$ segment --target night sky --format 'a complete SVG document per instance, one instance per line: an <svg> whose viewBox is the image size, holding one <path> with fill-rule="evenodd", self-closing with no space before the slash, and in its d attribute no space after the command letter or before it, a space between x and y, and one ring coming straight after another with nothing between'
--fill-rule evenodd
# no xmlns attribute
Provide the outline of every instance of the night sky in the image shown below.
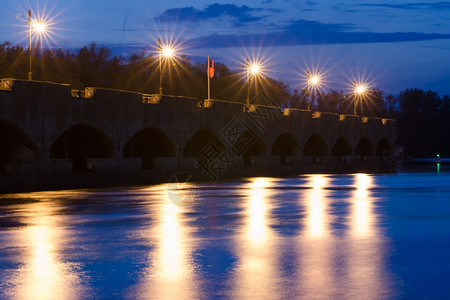
<svg viewBox="0 0 450 300"><path fill-rule="evenodd" d="M66 49L76 49L93 42L113 48L114 53L126 55L131 52L144 49L155 51L157 37L183 43L179 54L185 54L195 61L204 61L208 54L216 60L234 68L243 62L246 56L257 57L265 62L265 68L269 76L287 81L292 88L300 88L307 69L318 70L326 73L326 89L348 90L353 79L369 81L372 88L378 88L395 94L407 88L417 88L436 91L441 95L450 95L450 2L438 1L335 0L321 1L274 0L258 1L193 1L105 0L71 0L49 1L2 0L0 11L0 40L27 45L26 25L27 11L30 7L35 15L48 15L53 22L51 47L55 44Z"/></svg>

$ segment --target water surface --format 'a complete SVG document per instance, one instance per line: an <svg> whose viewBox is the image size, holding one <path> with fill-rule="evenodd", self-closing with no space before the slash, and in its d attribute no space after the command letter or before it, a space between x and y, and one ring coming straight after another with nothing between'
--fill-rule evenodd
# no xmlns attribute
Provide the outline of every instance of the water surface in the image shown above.
<svg viewBox="0 0 450 300"><path fill-rule="evenodd" d="M197 299L223 298L282 299L293 298L316 299L429 299L446 298L450 293L450 173L441 167L438 173L434 166L425 170L389 174L305 175L289 178L250 178L242 181L204 184L176 184L141 187L58 191L0 195L0 299L105 299L118 298L141 299Z"/></svg>

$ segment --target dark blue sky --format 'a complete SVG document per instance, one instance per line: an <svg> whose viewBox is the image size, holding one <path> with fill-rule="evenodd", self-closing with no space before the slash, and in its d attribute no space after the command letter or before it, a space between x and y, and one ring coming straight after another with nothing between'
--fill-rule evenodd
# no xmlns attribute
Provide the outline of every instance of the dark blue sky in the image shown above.
<svg viewBox="0 0 450 300"><path fill-rule="evenodd" d="M388 1L372 0L316 1L276 0L254 1L209 1L87 0L38 1L34 0L2 0L0 11L0 40L26 44L25 22L27 8L31 7L36 15L50 14L54 22L54 42L65 48L75 48L94 42L112 47L116 52L126 54L132 51L144 49L153 50L157 37L184 42L181 52L198 61L209 55L233 68L243 62L246 56L257 56L266 61L266 69L270 76L287 81L293 88L301 87L305 71L309 69L318 69L327 73L327 87L345 91L354 78L365 78L375 87L391 93L397 93L406 88L431 89L450 96L450 1Z"/></svg>

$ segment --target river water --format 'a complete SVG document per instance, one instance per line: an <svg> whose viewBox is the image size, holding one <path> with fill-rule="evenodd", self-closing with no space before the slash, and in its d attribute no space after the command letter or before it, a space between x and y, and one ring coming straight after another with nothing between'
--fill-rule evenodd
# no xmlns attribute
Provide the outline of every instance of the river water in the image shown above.
<svg viewBox="0 0 450 300"><path fill-rule="evenodd" d="M305 175L287 178L250 178L240 181L202 184L176 183L155 186L40 192L0 195L0 299L260 299L412 299L442 299L450 296L450 172L441 165L439 171L434 165L425 169L413 170L400 169L396 174Z"/></svg>

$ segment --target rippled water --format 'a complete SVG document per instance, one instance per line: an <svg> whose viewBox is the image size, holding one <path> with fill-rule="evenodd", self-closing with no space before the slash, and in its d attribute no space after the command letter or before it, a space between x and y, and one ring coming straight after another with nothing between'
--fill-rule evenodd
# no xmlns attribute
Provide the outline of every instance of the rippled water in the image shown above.
<svg viewBox="0 0 450 300"><path fill-rule="evenodd" d="M348 299L447 298L450 291L450 172L432 170L428 172L415 172L392 174L306 175L290 178L250 178L244 181L208 184L176 184L146 187L59 191L0 195L0 299L106 299L117 298L146 299L253 298L282 299L293 298L316 299Z"/></svg>

